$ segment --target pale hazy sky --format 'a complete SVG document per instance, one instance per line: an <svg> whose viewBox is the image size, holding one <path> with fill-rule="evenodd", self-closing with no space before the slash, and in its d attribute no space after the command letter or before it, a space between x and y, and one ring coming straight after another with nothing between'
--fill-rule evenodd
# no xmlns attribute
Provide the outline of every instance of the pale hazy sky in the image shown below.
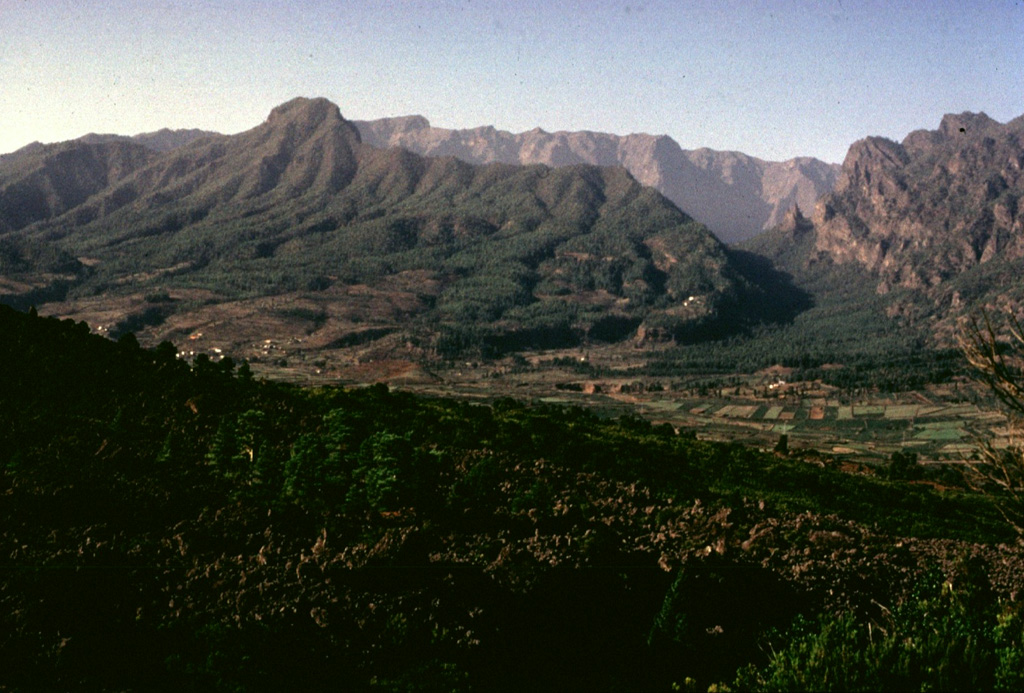
<svg viewBox="0 0 1024 693"><path fill-rule="evenodd" d="M352 120L422 113L437 127L462 128L489 124L516 132L532 129L668 133L685 148L732 149L775 161L805 154L840 163L850 143L869 134L900 139L916 128L935 128L944 112L983 111L1002 123L1024 113L1024 0L841 0L758 2L701 1L413 0L280 1L258 0L0 0L0 154L34 141L55 142L94 132L134 134L166 127L238 132L258 125L275 105L297 96L327 96Z"/></svg>

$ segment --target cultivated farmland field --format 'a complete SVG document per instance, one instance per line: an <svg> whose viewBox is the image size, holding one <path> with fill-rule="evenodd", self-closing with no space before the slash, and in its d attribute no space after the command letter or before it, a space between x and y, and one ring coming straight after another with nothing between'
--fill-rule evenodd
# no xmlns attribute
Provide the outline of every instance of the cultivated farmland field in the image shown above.
<svg viewBox="0 0 1024 693"><path fill-rule="evenodd" d="M1005 416L972 381L962 380L917 392L881 393L862 390L852 393L816 382L785 382L785 369L775 368L754 374L730 375L726 386L718 376L688 376L686 380L644 375L642 356L624 349L537 352L526 359L455 363L432 367L357 347L346 348L343 358L313 372L301 346L282 342L272 358L256 354L252 365L259 375L296 382L363 385L379 382L425 394L489 401L505 396L555 406L583 406L607 418L636 413L656 423L669 423L682 433L709 440L738 442L772 450L785 434L790 451L812 450L862 464L885 464L896 451L914 452L922 464L956 464L972 456L978 439L991 439L1004 447L1009 441Z"/></svg>
<svg viewBox="0 0 1024 693"><path fill-rule="evenodd" d="M993 403L985 403L972 383L966 382L932 388L925 392L848 394L815 382L787 384L768 389L765 376L751 375L740 377L734 386L722 388L689 388L667 380L591 375L585 369L541 361L516 370L467 363L455 371L437 372L433 382L404 383L400 386L420 391L485 400L494 398L497 391L516 398L553 404L584 406L607 418L636 413L656 424L669 423L679 431L701 439L738 442L772 449L784 434L791 450L813 450L872 466L888 462L897 450L916 452L922 464L958 464L970 458L980 438L994 438L997 444L1007 444L1006 418Z"/></svg>

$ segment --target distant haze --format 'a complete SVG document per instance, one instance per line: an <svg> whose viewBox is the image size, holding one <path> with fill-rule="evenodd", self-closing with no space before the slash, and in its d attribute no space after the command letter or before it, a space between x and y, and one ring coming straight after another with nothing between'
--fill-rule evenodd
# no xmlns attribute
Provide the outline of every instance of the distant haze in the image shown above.
<svg viewBox="0 0 1024 693"><path fill-rule="evenodd" d="M745 240L780 222L787 211L795 206L811 210L819 197L832 189L840 167L811 158L795 158L785 162L768 162L736 152L721 152L705 148L686 152L669 136L632 135L624 136L583 131L550 133L537 129L516 135L486 126L467 130L434 129L422 115L367 121L355 121L364 142L376 147L400 146L428 156L454 156L473 163L500 162L560 166L584 163L606 166L623 165L640 183L656 188L680 208L704 224L724 242Z"/></svg>
<svg viewBox="0 0 1024 693"><path fill-rule="evenodd" d="M139 3L130 1L0 0L0 154L36 141L55 142L94 133L134 134L168 128L195 128L232 134L255 126L273 106L297 95L324 95L339 105L346 118L363 120L423 112L437 127L464 128L487 124L516 133L533 129L668 134L685 149L735 150L773 162L804 155L839 163L851 143L870 134L898 139L947 112L982 111L1003 123L1021 112L1024 79L1024 4L1007 0L975 2L770 2L567 2L456 0L256 2L252 1Z"/></svg>

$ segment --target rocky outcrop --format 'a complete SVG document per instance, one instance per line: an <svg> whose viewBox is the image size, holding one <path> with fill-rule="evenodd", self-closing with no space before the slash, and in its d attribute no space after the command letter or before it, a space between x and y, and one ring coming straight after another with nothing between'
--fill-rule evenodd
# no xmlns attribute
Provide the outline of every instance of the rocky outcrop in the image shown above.
<svg viewBox="0 0 1024 693"><path fill-rule="evenodd" d="M369 121L355 121L365 142L377 147L402 147L428 156L452 156L474 163L496 162L558 166L579 164L622 165L641 183L657 189L679 207L710 228L724 242L737 242L775 225L794 204L810 210L818 198L833 187L839 168L808 156L781 162L768 162L736 152L724 152L707 149L685 151L671 137L642 134L618 135L585 131L550 133L538 128L518 135L488 126L464 130L434 128L423 116L407 116Z"/></svg>
<svg viewBox="0 0 1024 693"><path fill-rule="evenodd" d="M1024 256L1024 221L1018 203L1024 192L1024 117L1002 125L983 114L945 115L937 131L913 131L900 143L873 136L851 146L833 193L822 199L815 208L816 250L837 263L858 263L878 277L878 291L886 292L894 288L925 289L938 286L979 265L995 259L1007 260Z"/></svg>

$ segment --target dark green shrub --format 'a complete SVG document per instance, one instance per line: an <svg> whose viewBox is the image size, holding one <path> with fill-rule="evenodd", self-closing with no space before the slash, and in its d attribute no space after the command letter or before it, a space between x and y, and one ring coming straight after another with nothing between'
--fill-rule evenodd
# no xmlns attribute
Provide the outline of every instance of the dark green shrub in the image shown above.
<svg viewBox="0 0 1024 693"><path fill-rule="evenodd" d="M798 618L783 638L781 647L771 644L771 659L765 667L747 667L739 672L734 685L741 690L769 691L816 690L932 690L949 691L1020 690L1024 652L1021 646L1022 622L1018 608L1001 607L981 585L944 583L934 571L896 608L874 619L849 613L819 616L816 621Z"/></svg>

